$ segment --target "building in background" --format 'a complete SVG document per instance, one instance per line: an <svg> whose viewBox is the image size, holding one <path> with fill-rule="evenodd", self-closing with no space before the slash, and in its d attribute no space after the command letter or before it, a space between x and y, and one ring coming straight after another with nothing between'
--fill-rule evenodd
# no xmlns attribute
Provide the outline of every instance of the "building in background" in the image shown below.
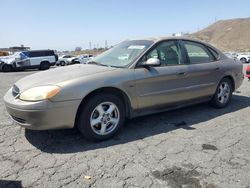
<svg viewBox="0 0 250 188"><path fill-rule="evenodd" d="M0 48L0 51L3 52L9 52L7 53L12 54L16 52L25 51L30 50L30 47L26 47L23 45L19 46L15 46L7 48Z"/></svg>

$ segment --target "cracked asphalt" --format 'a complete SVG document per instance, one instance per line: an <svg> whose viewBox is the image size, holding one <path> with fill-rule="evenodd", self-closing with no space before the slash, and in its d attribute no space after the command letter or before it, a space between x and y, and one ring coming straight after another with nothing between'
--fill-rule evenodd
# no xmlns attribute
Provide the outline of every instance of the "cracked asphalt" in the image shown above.
<svg viewBox="0 0 250 188"><path fill-rule="evenodd" d="M0 187L44 187L48 188L65 187L105 187L109 188L124 187L139 187L152 188L171 187L176 188L183 187L194 188L198 187L213 188L250 188L250 83L246 78L243 84L233 96L231 104L226 109L215 109L206 104L202 104L177 110L138 118L128 121L120 134L111 140L99 143L88 142L75 130L36 131L26 130L16 125L8 116L3 103L3 94L19 79L36 71L26 71L28 72L0 73Z"/></svg>

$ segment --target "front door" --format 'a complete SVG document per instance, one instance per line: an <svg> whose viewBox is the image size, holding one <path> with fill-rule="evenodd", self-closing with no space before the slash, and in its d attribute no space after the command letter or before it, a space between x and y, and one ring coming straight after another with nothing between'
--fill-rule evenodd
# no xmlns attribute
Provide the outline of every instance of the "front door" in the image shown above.
<svg viewBox="0 0 250 188"><path fill-rule="evenodd" d="M152 58L158 58L162 64L160 66L156 67L145 68L140 66L135 69L136 87L138 105L139 109L158 107L174 104L174 103L184 101L190 98L189 91L189 81L188 66L183 59L183 55L178 40L169 40L160 43L153 48L150 52L146 54L143 61Z"/></svg>

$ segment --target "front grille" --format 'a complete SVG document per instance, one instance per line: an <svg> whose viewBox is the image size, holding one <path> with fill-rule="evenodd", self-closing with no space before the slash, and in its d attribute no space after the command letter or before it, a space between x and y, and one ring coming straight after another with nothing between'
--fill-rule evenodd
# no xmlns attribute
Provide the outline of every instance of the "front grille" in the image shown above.
<svg viewBox="0 0 250 188"><path fill-rule="evenodd" d="M14 97L18 95L20 92L19 88L15 85L13 85L12 89L12 93Z"/></svg>
<svg viewBox="0 0 250 188"><path fill-rule="evenodd" d="M22 124L25 124L26 122L24 119L13 116L10 117L14 118L12 119Z"/></svg>

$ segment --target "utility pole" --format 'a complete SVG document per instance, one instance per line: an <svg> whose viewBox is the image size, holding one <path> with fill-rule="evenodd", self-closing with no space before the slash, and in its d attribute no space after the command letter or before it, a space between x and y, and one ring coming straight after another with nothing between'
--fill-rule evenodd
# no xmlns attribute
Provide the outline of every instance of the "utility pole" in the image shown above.
<svg viewBox="0 0 250 188"><path fill-rule="evenodd" d="M92 44L93 43L89 42L89 47L90 51L92 48Z"/></svg>
<svg viewBox="0 0 250 188"><path fill-rule="evenodd" d="M105 49L108 49L108 43L106 39L105 42Z"/></svg>

